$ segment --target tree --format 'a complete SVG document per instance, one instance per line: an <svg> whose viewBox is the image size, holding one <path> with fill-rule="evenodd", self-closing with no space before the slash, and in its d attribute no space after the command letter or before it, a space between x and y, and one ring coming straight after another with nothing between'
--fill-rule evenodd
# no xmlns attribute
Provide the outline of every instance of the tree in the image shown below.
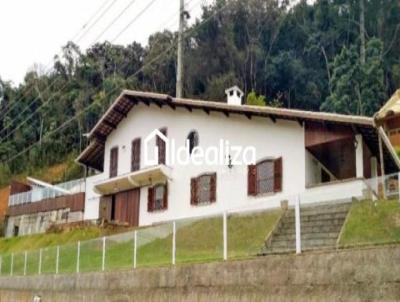
<svg viewBox="0 0 400 302"><path fill-rule="evenodd" d="M384 80L382 56L382 42L378 39L374 38L367 43L366 54L366 60L364 65L360 59L360 56L355 45L351 46L350 48L344 47L339 55L336 56L333 65L333 71L332 82L333 90L331 94L321 106L321 110L348 114L367 115L373 115L380 107L385 99Z"/></svg>
<svg viewBox="0 0 400 302"><path fill-rule="evenodd" d="M266 101L265 96L257 96L256 92L253 90L247 95L246 102L247 105L261 106L265 106L266 105Z"/></svg>

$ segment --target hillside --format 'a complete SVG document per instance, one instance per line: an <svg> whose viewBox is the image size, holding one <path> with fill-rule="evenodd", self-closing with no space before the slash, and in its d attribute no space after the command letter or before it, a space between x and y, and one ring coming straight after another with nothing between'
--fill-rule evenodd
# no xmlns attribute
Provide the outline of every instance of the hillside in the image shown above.
<svg viewBox="0 0 400 302"><path fill-rule="evenodd" d="M234 85L241 87L246 95L256 94L260 105L372 116L400 85L400 64L398 59L400 12L399 0L375 1L365 1L365 10L360 12L358 1L301 1L257 0L226 1L222 0L202 7L201 17L186 28L189 36L184 40L184 96L189 98L219 101L225 100L225 89ZM38 68L28 71L23 82L17 88L5 79L0 79L4 92L4 99L0 104L0 184L4 175L18 175L28 168L32 171L39 167L53 165L72 152L83 149L85 142L83 134L89 132L102 114L123 89L130 89L165 93L174 96L176 84L176 51L177 33L162 28L149 37L148 42L141 44L135 41L123 45L100 41L87 49L81 49L78 44L67 41L60 54L56 55L49 73ZM361 32L358 20L362 17L366 21Z"/></svg>

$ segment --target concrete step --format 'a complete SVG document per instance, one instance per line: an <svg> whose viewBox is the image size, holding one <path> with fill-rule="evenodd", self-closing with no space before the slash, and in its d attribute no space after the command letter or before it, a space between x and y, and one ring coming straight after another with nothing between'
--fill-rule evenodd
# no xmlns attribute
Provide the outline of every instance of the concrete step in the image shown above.
<svg viewBox="0 0 400 302"><path fill-rule="evenodd" d="M345 219L347 215L348 211L340 211L338 212L327 213L311 214L307 214L301 213L300 216L302 222L311 221L318 221L328 219ZM295 215L285 216L285 221L295 221Z"/></svg>
<svg viewBox="0 0 400 302"><path fill-rule="evenodd" d="M302 249L310 249L331 248L336 246L336 242L351 205L351 203L343 203L339 204L330 204L302 207L301 210L301 235ZM268 253L283 252L295 249L295 214L293 209L289 209L280 222L280 224L276 231L268 241L263 249L263 253Z"/></svg>
<svg viewBox="0 0 400 302"><path fill-rule="evenodd" d="M301 226L301 230L302 234L311 233L324 233L329 232L327 233L335 232L339 233L341 229L342 225L328 225L324 226ZM279 229L277 233L282 234L295 234L295 225L293 225L293 226L289 228L289 227Z"/></svg>
<svg viewBox="0 0 400 302"><path fill-rule="evenodd" d="M307 221L301 221L301 226L304 227L326 226L333 226L342 225L345 219L341 218L342 219L327 219L323 220ZM286 221L286 219L284 219L281 225L281 229L292 228L296 225L294 221Z"/></svg>
<svg viewBox="0 0 400 302"><path fill-rule="evenodd" d="M301 234L301 238L302 240L313 239L337 239L338 237L338 232L325 232L327 233L321 232L315 233L303 233ZM295 240L296 236L295 233L291 234L283 234L279 233L274 237L274 241L287 240Z"/></svg>
<svg viewBox="0 0 400 302"><path fill-rule="evenodd" d="M301 243L303 249L309 248L322 247L334 247L336 244L336 239L308 239L306 240L302 240ZM282 240L278 241L272 240L271 245L272 249L294 249L295 247L295 240Z"/></svg>
<svg viewBox="0 0 400 302"><path fill-rule="evenodd" d="M310 205L303 206L302 205L300 210L302 214L308 215L312 215L321 214L321 213L326 214L345 211L343 212L345 212L349 210L351 206L351 203L341 203L339 204L326 204L314 206ZM294 209L292 209L288 212L293 212L291 215L295 215L294 214Z"/></svg>

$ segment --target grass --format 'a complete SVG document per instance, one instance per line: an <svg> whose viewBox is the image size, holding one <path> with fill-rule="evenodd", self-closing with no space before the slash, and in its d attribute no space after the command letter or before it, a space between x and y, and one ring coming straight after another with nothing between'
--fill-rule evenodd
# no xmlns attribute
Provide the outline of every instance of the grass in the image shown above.
<svg viewBox="0 0 400 302"><path fill-rule="evenodd" d="M52 233L38 234L26 236L13 237L9 238L0 238L0 254L15 252L23 252L27 250L29 251L52 246L61 245L82 240L86 240L99 237L110 232L108 230L102 229L94 226L92 227L87 227L74 229L58 233Z"/></svg>
<svg viewBox="0 0 400 302"><path fill-rule="evenodd" d="M400 204L398 200L386 200L374 202L368 200L359 202L353 204L347 221L344 227L339 243L341 247L347 247L361 245L370 245L379 244L400 242Z"/></svg>
<svg viewBox="0 0 400 302"><path fill-rule="evenodd" d="M60 273L72 273L76 271L77 261L77 240L83 240L104 235L98 228L90 228L86 229L75 230L62 234L45 234L0 240L0 249L2 256L2 274L10 274L11 260L10 251L14 252L13 273L21 276L24 272L24 251L28 250L26 274L37 274L39 267L39 255L38 248L42 248L41 267L41 273L55 273L57 252L56 245L60 245L58 269ZM190 221L177 221L176 226L176 264L214 261L223 259L223 220L221 216L207 219L194 219ZM228 258L237 258L255 256L261 249L267 236L279 219L281 211L271 211L255 214L229 216L228 221ZM170 265L172 258L172 223L137 229L137 266L141 267ZM113 270L132 267L134 256L134 232L127 232L111 236L106 238L105 270ZM102 237L81 242L80 251L80 272L100 271L102 267Z"/></svg>

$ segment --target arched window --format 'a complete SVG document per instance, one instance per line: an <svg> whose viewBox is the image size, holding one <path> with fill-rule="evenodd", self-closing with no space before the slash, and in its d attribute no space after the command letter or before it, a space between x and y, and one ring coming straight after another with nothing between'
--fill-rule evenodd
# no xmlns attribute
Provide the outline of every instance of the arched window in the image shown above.
<svg viewBox="0 0 400 302"><path fill-rule="evenodd" d="M193 130L188 134L187 139L189 142L189 153L192 154L194 148L199 145L199 136L197 131Z"/></svg>

